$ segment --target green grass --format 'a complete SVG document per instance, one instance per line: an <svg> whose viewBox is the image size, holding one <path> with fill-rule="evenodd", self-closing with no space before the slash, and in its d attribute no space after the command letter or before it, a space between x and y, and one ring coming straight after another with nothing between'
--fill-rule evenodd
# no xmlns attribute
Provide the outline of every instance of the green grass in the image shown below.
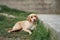
<svg viewBox="0 0 60 40"><path fill-rule="evenodd" d="M42 22L38 20L37 23L37 27L34 31L33 29L32 35L30 35L27 33L23 31L12 33L8 34L10 33L7 32L8 28L12 28L14 24L18 21L25 20L28 15L32 13L31 12L27 12L15 9L10 8L4 5L0 5L1 11L0 9L0 13L5 13L13 15L17 17L18 18L8 18L4 16L0 15L0 39L3 40L8 40L6 39L11 40L50 40L49 33L49 31L48 33L46 29L43 24L44 23L40 23Z"/></svg>

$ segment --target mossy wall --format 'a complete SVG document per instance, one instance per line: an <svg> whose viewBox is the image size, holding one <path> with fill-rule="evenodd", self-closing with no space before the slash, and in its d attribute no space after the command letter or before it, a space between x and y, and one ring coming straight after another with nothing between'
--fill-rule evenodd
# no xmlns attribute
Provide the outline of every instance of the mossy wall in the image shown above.
<svg viewBox="0 0 60 40"><path fill-rule="evenodd" d="M54 13L55 13L55 9L56 11L55 7L56 5L54 4L56 4L55 0L0 0L0 4L2 5L6 5L12 8L19 9L20 10L32 12L45 13L51 13L49 14Z"/></svg>

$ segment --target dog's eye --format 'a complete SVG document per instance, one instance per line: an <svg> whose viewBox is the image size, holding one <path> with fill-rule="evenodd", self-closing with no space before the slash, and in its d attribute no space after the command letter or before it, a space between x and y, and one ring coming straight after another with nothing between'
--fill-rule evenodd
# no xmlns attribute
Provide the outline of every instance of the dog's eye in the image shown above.
<svg viewBox="0 0 60 40"><path fill-rule="evenodd" d="M35 15L34 17L36 17Z"/></svg>
<svg viewBox="0 0 60 40"><path fill-rule="evenodd" d="M31 18L33 18L32 15Z"/></svg>

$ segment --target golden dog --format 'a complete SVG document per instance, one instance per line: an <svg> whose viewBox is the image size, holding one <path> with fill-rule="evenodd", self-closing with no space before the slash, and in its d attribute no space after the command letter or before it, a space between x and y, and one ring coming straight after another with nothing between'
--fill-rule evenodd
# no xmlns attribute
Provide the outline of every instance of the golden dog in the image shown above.
<svg viewBox="0 0 60 40"><path fill-rule="evenodd" d="M31 36L32 32L30 31L36 28L36 25L34 24L37 20L38 18L36 14L30 14L27 18L27 20L23 21L19 21L14 25L12 29L8 31L8 33L18 30L24 30L24 31L29 33Z"/></svg>

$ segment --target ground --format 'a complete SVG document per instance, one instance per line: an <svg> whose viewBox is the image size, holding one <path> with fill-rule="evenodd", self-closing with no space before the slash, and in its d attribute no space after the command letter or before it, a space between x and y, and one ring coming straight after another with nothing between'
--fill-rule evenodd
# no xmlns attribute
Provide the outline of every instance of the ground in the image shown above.
<svg viewBox="0 0 60 40"><path fill-rule="evenodd" d="M23 31L10 33L7 32L8 29L13 27L14 24L18 21L26 20L27 16L33 12L27 12L23 11L10 8L6 6L0 5L1 8L0 13L4 14L2 13L4 13L15 16L17 18L11 18L1 15L0 16L0 40L50 40L49 33L49 31L48 33L46 29L43 24L44 23L40 23L42 22L38 20L37 23L37 28L36 29L32 31L32 35L30 35L27 33Z"/></svg>

